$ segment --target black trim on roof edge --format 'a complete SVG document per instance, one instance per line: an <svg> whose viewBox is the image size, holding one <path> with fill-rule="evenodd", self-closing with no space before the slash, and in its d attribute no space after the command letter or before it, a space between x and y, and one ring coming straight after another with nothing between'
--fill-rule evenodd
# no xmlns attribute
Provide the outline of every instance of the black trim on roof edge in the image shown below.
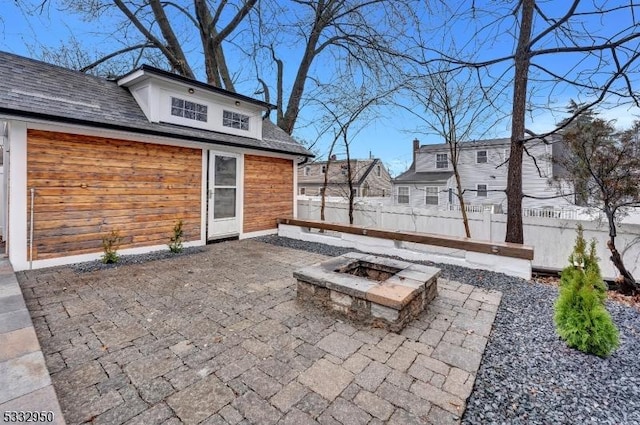
<svg viewBox="0 0 640 425"><path fill-rule="evenodd" d="M249 146L241 144L215 140L185 135L174 134L156 130L142 129L113 124L95 122L91 121L32 112L24 111L16 111L8 108L0 107L0 113L19 118L21 117L43 119L51 121L57 121L63 123L81 125L120 131L125 131L142 134L172 138L181 140L226 146L285 154L293 156L312 157L316 155L310 154L298 153L276 149L272 149L259 146Z"/></svg>
<svg viewBox="0 0 640 425"><path fill-rule="evenodd" d="M148 72L183 82L184 83L196 86L220 94L264 107L268 110L275 110L277 106L248 96L233 92L199 81L177 74L168 71L153 67L144 63L143 65L127 73L120 77L118 77L116 81L127 77L139 71L143 71Z"/></svg>

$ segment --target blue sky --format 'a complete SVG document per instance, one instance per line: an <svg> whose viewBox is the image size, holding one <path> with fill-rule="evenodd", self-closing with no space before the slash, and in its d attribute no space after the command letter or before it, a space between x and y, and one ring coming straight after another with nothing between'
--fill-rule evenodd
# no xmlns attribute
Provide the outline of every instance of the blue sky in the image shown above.
<svg viewBox="0 0 640 425"><path fill-rule="evenodd" d="M61 12L55 7L48 7L43 14L27 15L12 1L4 1L0 21L0 49L29 57L38 56L38 45L54 47L68 41L71 34L86 45L90 44L97 50L107 50L112 40L95 34L96 24L80 20L76 15ZM416 136L424 143L437 143L441 140L434 134L418 134L415 117L400 108L380 107L374 120L366 120L366 124L355 136L351 145L351 156L356 157L367 157L371 154L382 159L389 167L393 174L399 174L410 165L412 157L412 141ZM474 25L486 24L488 17L481 21L468 19L447 30L447 34L452 34L458 47L464 46L470 50L477 49L476 59L494 58L512 52L514 39L500 31L508 28L509 20L482 33L484 42L491 40L491 45L484 44L481 50L469 43L476 29ZM552 110L534 109L528 117L528 127L534 131L549 131L563 118L562 110L571 98L578 98L578 93L572 90L559 90L549 100L546 85L541 85L536 93L538 102L552 104ZM637 109L622 106L601 112L603 117L617 120L620 127L628 126L638 113ZM548 58L541 58L539 62L559 70L572 66L574 58L556 56ZM486 133L486 137L508 137L510 130L509 122L506 118L495 125ZM300 125L294 135L307 140L314 140L318 135L313 127ZM256 83L249 78L238 83L238 91L250 96L255 96ZM312 108L302 109L300 123L313 122L314 118ZM331 67L331 58L322 58L315 63L316 71L322 74L322 67ZM322 154L326 153L329 138L325 137L319 143L318 151ZM562 8L566 2L543 3L552 13L555 6ZM440 22L433 19L428 23L433 27L446 23L444 19ZM296 49L292 48L290 54L294 63L297 59ZM285 71L292 72L293 63ZM508 102L503 105L508 110ZM340 154L345 149L337 149ZM627 18L617 16L618 20ZM477 4L485 2L477 0Z"/></svg>

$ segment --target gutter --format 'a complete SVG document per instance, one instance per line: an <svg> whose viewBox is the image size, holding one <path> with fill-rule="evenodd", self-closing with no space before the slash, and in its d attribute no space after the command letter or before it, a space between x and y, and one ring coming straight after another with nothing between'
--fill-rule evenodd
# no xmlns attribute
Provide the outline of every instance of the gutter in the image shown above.
<svg viewBox="0 0 640 425"><path fill-rule="evenodd" d="M164 137L194 142L197 142L248 149L253 149L261 151L279 153L290 155L303 156L307 158L314 156L312 154L288 151L260 146L253 146L237 143L222 141L195 136L184 135L149 129L143 129L115 124L103 123L92 121L66 117L62 117L49 114L25 111L19 111L19 113L11 109L0 107L0 114L16 119L25 118L39 119L54 122L86 126L120 131L124 131L148 135Z"/></svg>

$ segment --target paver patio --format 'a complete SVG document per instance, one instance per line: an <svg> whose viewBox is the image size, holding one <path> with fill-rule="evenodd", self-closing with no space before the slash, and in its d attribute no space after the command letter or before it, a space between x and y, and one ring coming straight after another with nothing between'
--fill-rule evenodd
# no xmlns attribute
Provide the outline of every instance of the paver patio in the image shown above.
<svg viewBox="0 0 640 425"><path fill-rule="evenodd" d="M419 318L398 334L350 323L325 311L296 301L294 270L327 259L320 255L245 240L209 245L201 253L81 274L70 267L18 273L18 278L67 423L127 424L312 424L366 424L457 423L464 410L502 294L439 279L437 297Z"/></svg>

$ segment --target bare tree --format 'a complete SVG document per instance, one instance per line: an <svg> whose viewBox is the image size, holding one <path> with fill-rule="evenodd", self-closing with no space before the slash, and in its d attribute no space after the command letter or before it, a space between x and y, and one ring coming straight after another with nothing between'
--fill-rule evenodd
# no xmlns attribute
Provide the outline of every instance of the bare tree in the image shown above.
<svg viewBox="0 0 640 425"><path fill-rule="evenodd" d="M351 90L345 86L331 88L334 97L331 101L322 104L326 112L325 119L327 123L326 131L333 131L333 138L330 146L322 193L321 208L321 219L324 220L325 199L329 177L329 168L337 145L340 140L345 150L346 182L348 187L349 215L349 223L353 224L353 216L355 195L353 184L357 170L354 170L350 154L350 146L354 139L367 123L375 117L375 107L380 106L397 91L397 85L374 93L367 89L364 83L359 90Z"/></svg>
<svg viewBox="0 0 640 425"><path fill-rule="evenodd" d="M574 182L580 182L582 194L586 199L588 205L602 211L607 219L609 230L609 238L607 246L611 253L610 259L619 272L620 293L633 294L640 292L640 283L636 282L630 271L625 267L622 256L615 245L617 233L616 225L621 215L625 214L625 207L640 206L640 188L638 184L640 177L640 140L638 136L640 129L640 122L636 121L632 128L618 133L612 123L598 118L591 114L587 114L586 118L577 117L573 123L565 125L563 134L569 152L559 160L567 171L570 179ZM571 114L582 105L573 104L570 110ZM559 125L564 126L564 121Z"/></svg>
<svg viewBox="0 0 640 425"><path fill-rule="evenodd" d="M587 102L563 125L567 125L582 112L596 105L606 102L617 104L628 102L640 106L640 94L635 88L638 73L640 32L636 17L640 11L640 5L633 1L617 0L602 3L594 0L574 0L562 3L537 0L506 1L489 1L485 11L473 6L451 19L461 18L465 22L478 28L473 37L477 43L471 43L474 57L483 49L482 44L511 40L517 42L513 53L490 59L482 60L454 57L441 49L436 51L435 61L444 61L450 64L475 70L484 84L490 85L502 82L511 84L512 96L511 143L507 188L508 212L506 242L523 243L522 202L522 158L527 152L526 143L536 137L543 139L560 128L538 135L526 129L526 114L536 108L549 107L559 93L576 92ZM541 105L535 96L542 90L546 91L545 102Z"/></svg>
<svg viewBox="0 0 640 425"><path fill-rule="evenodd" d="M319 82L326 72L312 66L323 56L332 69L342 68L346 75L368 72L373 73L398 72L401 55L398 40L407 32L414 10L420 2L416 0L288 0L284 2L259 2L255 0L193 0L191 7L185 3L159 0L62 0L65 9L97 22L104 16L110 21L120 19L115 28L105 29L118 47L78 69L89 69L92 63L100 63L137 50L158 50L165 60L167 68L186 77L195 78L198 69L205 68L207 83L235 92L237 80L242 78L257 82L266 100L271 99L269 82L274 80L277 125L291 135L295 127L309 81ZM31 6L29 10L42 11L45 5L52 7L47 0L20 0L24 7ZM233 48L234 60L229 62L225 51ZM301 47L299 62L290 59ZM271 63L275 68L275 78L271 78ZM254 62L254 67L244 66L248 60ZM285 69L285 65L293 65L293 70ZM285 54L288 59L286 63L281 59Z"/></svg>
<svg viewBox="0 0 640 425"><path fill-rule="evenodd" d="M473 138L480 138L489 131L498 120L496 112L491 103L486 101L486 95L475 81L472 74L462 68L452 71L447 70L445 65L440 64L439 69L426 72L423 77L417 76L404 86L418 105L407 106L400 104L425 125L416 131L434 134L442 138L449 148L449 155L456 184L456 190L455 194L459 202L466 236L471 237L469 223L464 199L465 191L459 170L460 157L461 149L465 141L469 141Z"/></svg>
<svg viewBox="0 0 640 425"><path fill-rule="evenodd" d="M311 76L312 66L323 54L328 58L327 64L333 68L343 67L344 74L351 76L360 72L381 73L392 71L398 72L400 68L398 62L403 56L397 42L399 35L405 32L415 9L420 3L410 0L295 0L297 7L284 6L273 11L263 22L268 19L278 23L277 31L267 25L262 27L262 42L268 46L267 58L272 60L276 66L278 78L276 104L278 108L277 125L288 133L292 132L296 124L307 83L310 78L318 82L317 75ZM279 43L280 47L274 45L284 37L283 32L298 44L304 46L301 58L295 65L295 75L287 100L283 94L285 89L281 84L285 65L277 51L290 48L291 43ZM295 21L289 18L294 13ZM298 18L303 15L305 19Z"/></svg>

